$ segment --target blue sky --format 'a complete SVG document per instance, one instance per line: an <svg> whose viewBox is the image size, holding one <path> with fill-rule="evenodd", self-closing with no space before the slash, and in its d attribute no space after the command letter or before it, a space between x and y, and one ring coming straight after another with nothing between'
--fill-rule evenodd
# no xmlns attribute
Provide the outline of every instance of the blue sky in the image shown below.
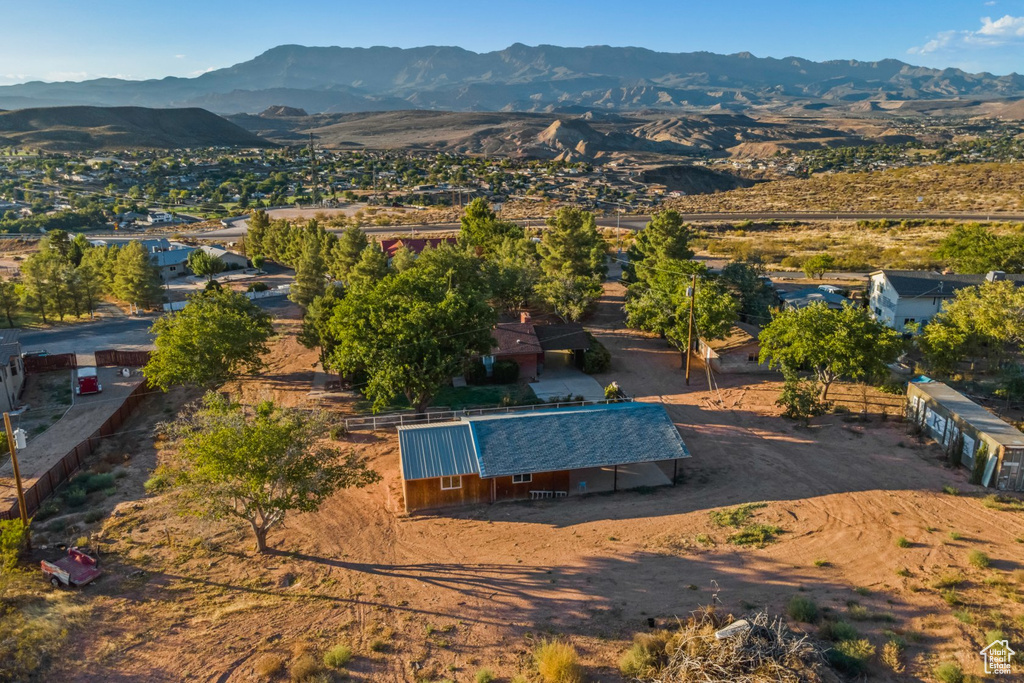
<svg viewBox="0 0 1024 683"><path fill-rule="evenodd" d="M192 75L244 61L278 44L369 46L456 45L476 51L498 50L515 42L575 46L601 44L632 45L673 52L703 50L725 53L748 51L759 56L874 60L892 57L920 65L1002 73L1024 73L1024 0L679 0L487 1L426 2L411 0L296 0L292 1L180 0L173 2L94 0L0 0L0 85L33 80L78 80L107 76L136 79Z"/></svg>

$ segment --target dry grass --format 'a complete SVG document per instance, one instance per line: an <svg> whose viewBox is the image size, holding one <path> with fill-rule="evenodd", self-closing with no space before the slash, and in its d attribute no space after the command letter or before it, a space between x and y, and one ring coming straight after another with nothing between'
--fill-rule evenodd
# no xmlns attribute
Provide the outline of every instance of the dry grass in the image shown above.
<svg viewBox="0 0 1024 683"><path fill-rule="evenodd" d="M544 683L581 683L584 679L583 671L578 661L578 654L573 646L563 642L546 640L541 643L534 652L534 659L537 667L537 671Z"/></svg>

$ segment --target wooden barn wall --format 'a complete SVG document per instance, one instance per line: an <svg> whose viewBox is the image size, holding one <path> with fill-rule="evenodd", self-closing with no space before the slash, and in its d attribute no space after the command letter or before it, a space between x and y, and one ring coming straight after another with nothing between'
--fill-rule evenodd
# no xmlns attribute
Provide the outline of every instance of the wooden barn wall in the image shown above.
<svg viewBox="0 0 1024 683"><path fill-rule="evenodd" d="M454 506L490 502L491 486L489 480L481 480L477 474L462 476L462 485L461 489L442 490L439 478L404 481L405 507L407 512L412 512Z"/></svg>
<svg viewBox="0 0 1024 683"><path fill-rule="evenodd" d="M495 478L496 500L530 499L530 491L558 491L569 492L570 478L568 471L558 471L560 472L534 473L531 482L519 484L513 484L512 477L501 477Z"/></svg>

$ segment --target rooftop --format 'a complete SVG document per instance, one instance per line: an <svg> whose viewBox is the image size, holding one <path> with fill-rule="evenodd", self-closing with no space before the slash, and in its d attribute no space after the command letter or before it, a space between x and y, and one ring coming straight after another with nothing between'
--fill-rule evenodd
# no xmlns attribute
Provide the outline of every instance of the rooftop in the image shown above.
<svg viewBox="0 0 1024 683"><path fill-rule="evenodd" d="M940 297L951 297L960 289L971 286L976 286L986 282L989 275L981 274L946 274L933 271L889 270L880 270L870 275L883 274L892 286L901 297L915 297L919 296ZM1002 279L1014 282L1019 286L1024 286L1024 275L1005 274Z"/></svg>
<svg viewBox="0 0 1024 683"><path fill-rule="evenodd" d="M1014 448L1024 447L1024 433L1012 426L956 390L941 382L929 381L925 382L912 382L910 386L916 387L920 392L930 397L960 418L969 423L978 430L1005 447Z"/></svg>
<svg viewBox="0 0 1024 683"><path fill-rule="evenodd" d="M498 323L492 332L492 336L496 343L492 350L492 355L540 354L544 350L541 345L532 323Z"/></svg>
<svg viewBox="0 0 1024 683"><path fill-rule="evenodd" d="M816 287L807 288L779 294L780 299L787 305L793 308L804 308L815 302L823 302L831 308L840 308L844 304L854 304L851 300L841 295L824 291Z"/></svg>
<svg viewBox="0 0 1024 683"><path fill-rule="evenodd" d="M20 338L21 330L18 328L0 330L0 363L6 363L13 356L20 355L21 351Z"/></svg>
<svg viewBox="0 0 1024 683"><path fill-rule="evenodd" d="M483 478L672 460L690 455L673 422L660 404L630 402L598 405L567 409L551 409L464 418L455 423L398 428L403 476L407 480L478 473Z"/></svg>
<svg viewBox="0 0 1024 683"><path fill-rule="evenodd" d="M704 341L705 345L717 352L725 352L746 347L758 343L759 328L754 325L737 322L731 329L729 334L725 339L719 340L708 340Z"/></svg>

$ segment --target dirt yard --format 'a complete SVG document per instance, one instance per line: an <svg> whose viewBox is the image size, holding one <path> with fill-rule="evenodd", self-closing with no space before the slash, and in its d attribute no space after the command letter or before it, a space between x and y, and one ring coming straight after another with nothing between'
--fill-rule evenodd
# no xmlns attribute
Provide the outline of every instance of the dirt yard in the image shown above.
<svg viewBox="0 0 1024 683"><path fill-rule="evenodd" d="M271 535L274 554L255 558L245 529L178 516L168 495L145 496L136 484L136 499L120 503L101 531L107 576L76 598L91 605L90 623L74 630L54 681L252 681L274 655L287 662L303 651L319 654L339 642L352 645L351 679L381 681L469 681L484 666L506 679L531 670L530 650L540 637L562 636L577 645L591 681L621 681L616 664L633 633L683 617L704 604L737 614L760 607L784 614L786 602L797 593L815 600L821 609L844 615L881 651L885 629L905 636L907 676L927 680L936 662L958 660L966 671L978 672L987 629L999 628L1020 643L1024 573L1024 516L986 507L964 472L945 469L935 449L907 433L906 425L891 421L847 422L848 415L828 415L802 429L778 416L776 380L718 376L711 391L702 367L685 386L678 355L658 339L621 328L621 285L610 285L590 327L612 352L613 368L600 382L616 381L639 400L664 402L694 456L685 466L686 481L674 488L554 501L479 506L436 516L400 516L397 439L393 433L356 433L339 445L366 454L385 479L366 490L340 492L317 514L294 516ZM281 321L270 370L260 381L242 383L246 397L268 396L296 405L307 403L315 355L294 342L295 319ZM755 521L782 527L777 540L759 549L728 542L735 529L715 525L709 511L749 503L764 503L752 511ZM133 464L156 463L164 443L147 438L134 443ZM938 576L961 571L955 602L936 586ZM874 680L902 680L875 658L869 667ZM966 559L972 549L989 554L992 567L974 569ZM961 495L942 493L942 486L957 487Z"/></svg>

